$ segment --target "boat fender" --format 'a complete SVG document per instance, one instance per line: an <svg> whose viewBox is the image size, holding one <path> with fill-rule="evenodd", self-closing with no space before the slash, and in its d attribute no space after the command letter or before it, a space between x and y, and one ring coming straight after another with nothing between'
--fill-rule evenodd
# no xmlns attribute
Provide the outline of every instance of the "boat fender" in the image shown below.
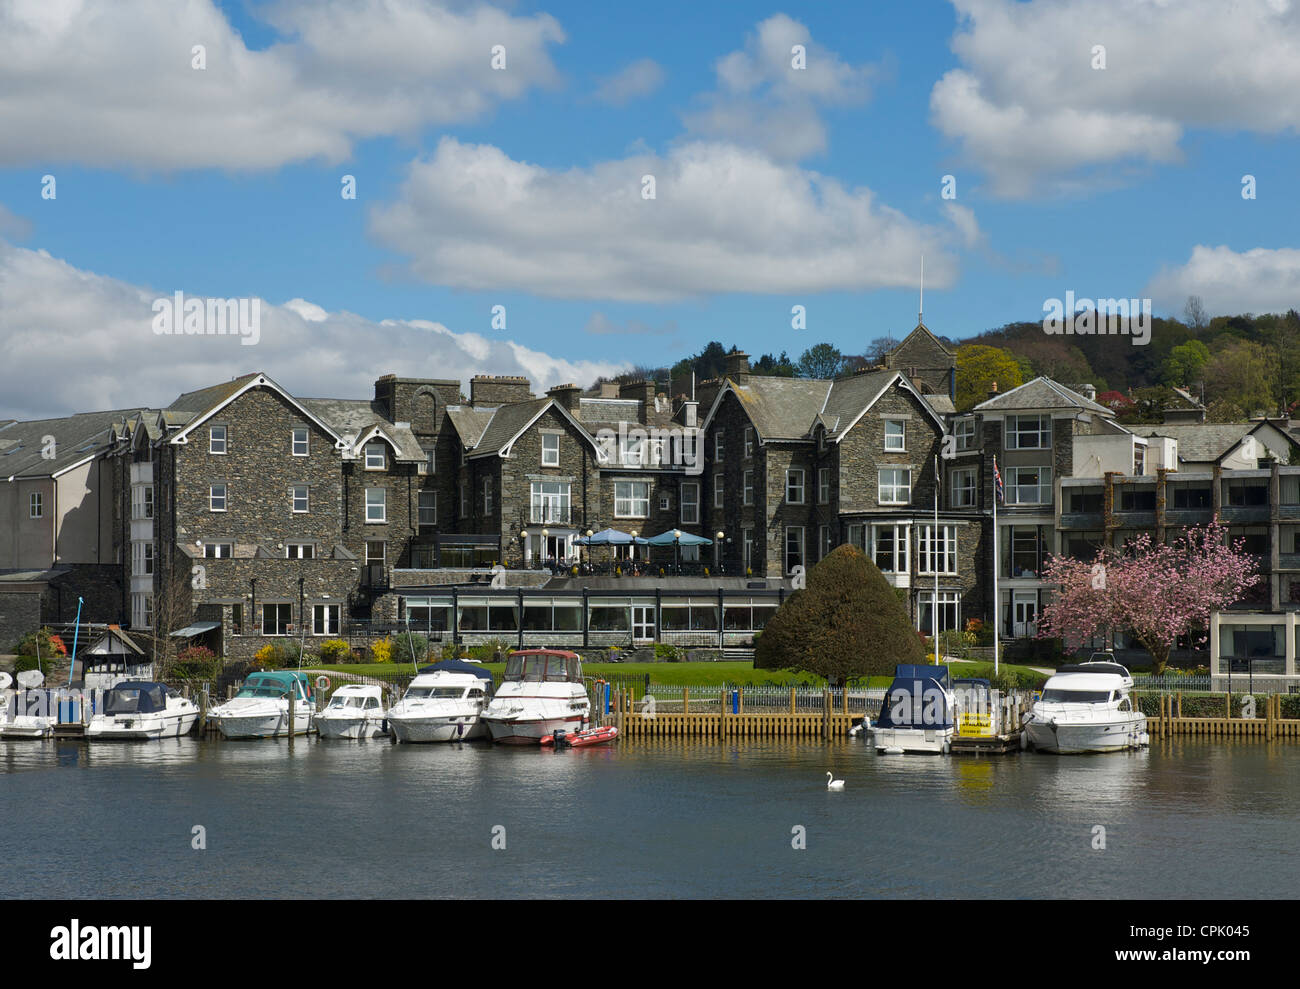
<svg viewBox="0 0 1300 989"><path fill-rule="evenodd" d="M316 683L317 688L323 691L330 690L331 682L327 676L322 675L317 678Z"/></svg>

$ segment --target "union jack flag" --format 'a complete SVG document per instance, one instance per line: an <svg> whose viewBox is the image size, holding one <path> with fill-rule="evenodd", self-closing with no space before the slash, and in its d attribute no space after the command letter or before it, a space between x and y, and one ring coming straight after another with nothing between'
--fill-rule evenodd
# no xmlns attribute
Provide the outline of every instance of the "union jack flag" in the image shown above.
<svg viewBox="0 0 1300 989"><path fill-rule="evenodd" d="M995 485L995 496L999 503L1005 503L1005 495L1002 477L997 464L996 456L993 457L993 474Z"/></svg>

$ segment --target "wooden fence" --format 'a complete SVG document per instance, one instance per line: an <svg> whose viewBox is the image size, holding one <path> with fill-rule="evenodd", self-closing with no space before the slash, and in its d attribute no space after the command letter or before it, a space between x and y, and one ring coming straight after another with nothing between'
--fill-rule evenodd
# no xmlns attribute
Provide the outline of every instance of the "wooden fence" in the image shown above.
<svg viewBox="0 0 1300 989"><path fill-rule="evenodd" d="M846 737L854 721L863 716L849 713L849 692L842 692L838 711L830 691L823 691L821 711L817 712L800 711L796 689L789 690L789 711L776 711L768 707L755 711L745 711L744 688L724 691L701 689L696 694L697 711L692 713L690 691L683 688L680 712L661 712L643 696L639 702L632 690L621 689L612 694L612 711L603 718L604 723L614 725L625 738L656 738L689 737L713 739L738 738L819 738L826 739Z"/></svg>
<svg viewBox="0 0 1300 989"><path fill-rule="evenodd" d="M1186 735L1231 738L1251 738L1267 740L1288 739L1300 739L1300 719L1288 719L1281 716L1282 696L1275 694L1262 698L1263 715L1250 718L1230 717L1231 698L1224 695L1224 717L1183 717L1182 712L1182 693L1160 695L1158 714L1148 716L1148 732L1153 740L1179 735Z"/></svg>

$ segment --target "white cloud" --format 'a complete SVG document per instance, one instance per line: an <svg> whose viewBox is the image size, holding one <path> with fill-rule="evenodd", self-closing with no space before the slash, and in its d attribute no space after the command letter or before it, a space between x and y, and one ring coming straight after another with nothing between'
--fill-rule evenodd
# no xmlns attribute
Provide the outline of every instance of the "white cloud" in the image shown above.
<svg viewBox="0 0 1300 989"><path fill-rule="evenodd" d="M623 106L635 99L649 95L658 89L664 81L665 73L661 66L652 59L642 58L631 63L619 72L602 80L596 94L598 100L616 106Z"/></svg>
<svg viewBox="0 0 1300 989"><path fill-rule="evenodd" d="M571 380L585 386L598 376L617 374L628 366L617 362L573 361L524 347L513 341L453 331L436 322L387 320L378 323L348 312L330 312L299 298L283 305L261 304L260 343L244 346L238 336L158 336L152 331L153 299L170 295L78 269L44 251L29 250L0 242L0 339L4 344L4 361L0 363L0 417L30 418L90 410L165 405L183 391L214 384L247 371L263 370L297 395L369 398L376 378L390 371L413 377L468 379L478 373L528 375L536 390Z"/></svg>
<svg viewBox="0 0 1300 989"><path fill-rule="evenodd" d="M931 120L945 135L960 142L965 158L988 174L993 193L1009 198L1083 189L1100 181L1113 182L1123 171L1180 160L1183 129L1193 127L1272 134L1296 131L1300 123L1300 62L1294 54L1300 42L1300 14L1288 4L1258 0L1229 4L1216 0L1184 0L1178 3L1143 0L952 0L961 21L951 45L961 64L938 80L931 93ZM1105 47L1105 69L1092 68L1096 45Z"/></svg>
<svg viewBox="0 0 1300 989"><path fill-rule="evenodd" d="M756 147L781 160L796 160L827 149L826 129L818 114L821 107L859 103L869 96L869 83L878 70L874 66L851 66L830 50L813 43L807 27L782 13L763 20L741 50L733 51L716 62L718 89L702 98L702 107L685 115L684 120L688 133ZM804 46L804 68L795 68L793 46Z"/></svg>
<svg viewBox="0 0 1300 989"><path fill-rule="evenodd" d="M1226 246L1195 245L1188 261L1180 266L1163 268L1152 278L1145 291L1157 307L1176 314L1181 313L1187 298L1192 295L1200 296L1207 312L1213 315L1235 315L1249 313L1285 312L1293 308L1300 308L1300 248L1256 248L1237 253Z"/></svg>
<svg viewBox="0 0 1300 989"><path fill-rule="evenodd" d="M558 23L548 15L516 17L485 4L463 5L445 0L281 0L264 9L281 38L265 50L250 50L212 0L115 0L110 4L73 0L13 0L0 10L0 164L75 162L166 170L200 167L257 169L318 157L334 162L347 157L354 141L379 135L413 136L427 125L469 120L533 87L557 81L546 47L565 40ZM491 68L493 45L506 47L506 69ZM193 46L206 46L206 69L192 69Z"/></svg>
<svg viewBox="0 0 1300 989"><path fill-rule="evenodd" d="M664 157L647 153L560 172L513 160L495 146L465 144L445 137L431 157L413 162L396 201L372 210L369 230L378 240L409 258L409 273L427 282L474 290L522 290L545 296L656 302L728 292L803 293L916 286L919 254L927 254L927 276L938 289L954 282L957 264L945 245L953 239L951 228L926 226L879 202L868 188L847 188L836 180L793 165L777 163L757 151L714 143L683 143ZM656 199L642 199L642 176L656 177Z"/></svg>
<svg viewBox="0 0 1300 989"><path fill-rule="evenodd" d="M585 332L592 335L655 335L670 336L676 334L678 328L675 320L670 319L661 326L655 326L636 319L629 319L620 323L597 311L592 314L584 328Z"/></svg>

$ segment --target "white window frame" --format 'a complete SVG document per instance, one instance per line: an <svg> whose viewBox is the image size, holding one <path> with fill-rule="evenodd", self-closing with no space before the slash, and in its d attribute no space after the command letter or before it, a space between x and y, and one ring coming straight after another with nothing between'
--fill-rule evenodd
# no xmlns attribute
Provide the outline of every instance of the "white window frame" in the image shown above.
<svg viewBox="0 0 1300 989"><path fill-rule="evenodd" d="M746 459L752 459L754 452L754 430L752 426L746 426L744 429L744 455Z"/></svg>
<svg viewBox="0 0 1300 989"><path fill-rule="evenodd" d="M720 473L714 474L714 495L713 504L715 508L720 509L724 508L724 496L725 492L724 483L724 474Z"/></svg>
<svg viewBox="0 0 1300 989"><path fill-rule="evenodd" d="M42 492L31 492L29 496L29 519L39 519L43 518L43 496Z"/></svg>
<svg viewBox="0 0 1300 989"><path fill-rule="evenodd" d="M889 452L906 452L906 421L898 418L884 418L884 451ZM891 427L897 427L897 432L891 432ZM896 444L890 442L897 439Z"/></svg>
<svg viewBox="0 0 1300 989"><path fill-rule="evenodd" d="M725 456L725 430L721 429L716 429L714 436L714 460L719 462L723 460Z"/></svg>
<svg viewBox="0 0 1300 989"><path fill-rule="evenodd" d="M909 505L911 501L911 469L906 467L879 467L878 472L878 505ZM891 480L885 479L887 475L902 475L902 481L896 476ZM890 497L885 497L888 490Z"/></svg>
<svg viewBox="0 0 1300 989"><path fill-rule="evenodd" d="M950 503L953 508L968 508L975 507L977 500L977 473L975 467L953 469L950 474ZM969 479L969 484L959 483Z"/></svg>
<svg viewBox="0 0 1300 989"><path fill-rule="evenodd" d="M642 466L646 458L646 437L638 435L628 436L624 435L620 440L619 460L622 465L629 466Z"/></svg>
<svg viewBox="0 0 1300 989"><path fill-rule="evenodd" d="M310 433L307 427L303 426L300 426L291 428L291 455L298 457L306 457L310 455ZM303 437L300 444L298 436L301 433Z"/></svg>
<svg viewBox="0 0 1300 989"><path fill-rule="evenodd" d="M294 514L305 514L310 512L310 486L305 484L297 484L291 486L291 512ZM303 508L298 507L300 490L302 493Z"/></svg>
<svg viewBox="0 0 1300 989"><path fill-rule="evenodd" d="M549 525L553 524L566 525L570 523L571 513L571 483L566 481L533 481L530 485L530 524Z"/></svg>
<svg viewBox="0 0 1300 989"><path fill-rule="evenodd" d="M386 488L379 487L366 488L364 493L365 501L365 524L383 524L387 522L386 511ZM377 507L379 511L379 517L372 517L372 509ZM372 500L372 495L378 494L378 501Z"/></svg>
<svg viewBox="0 0 1300 989"><path fill-rule="evenodd" d="M485 517L492 514L493 508L493 503L492 478L489 476L483 478L482 493L484 512Z"/></svg>
<svg viewBox="0 0 1300 989"><path fill-rule="evenodd" d="M752 569L753 557L753 528L746 527L742 529L742 561L744 569L748 572Z"/></svg>
<svg viewBox="0 0 1300 989"><path fill-rule="evenodd" d="M937 572L941 575L955 575L957 571L957 526L943 523L939 524L939 538L935 541L937 545L931 546L932 534L935 527L933 523L925 523L920 526L918 537L918 574L935 575L934 565L936 553L940 555L943 568Z"/></svg>
<svg viewBox="0 0 1300 989"><path fill-rule="evenodd" d="M540 462L542 467L560 467L560 433L541 433L541 458Z"/></svg>
<svg viewBox="0 0 1300 989"><path fill-rule="evenodd" d="M217 482L210 485L209 490L209 511L214 512L226 512L228 509L229 493L228 486L225 482ZM220 502L220 507L215 506L219 498ZM218 489L220 489L220 495L216 494Z"/></svg>
<svg viewBox="0 0 1300 989"><path fill-rule="evenodd" d="M820 545L819 560L824 558L834 549L833 545L832 526L824 524L819 527L819 547Z"/></svg>
<svg viewBox="0 0 1300 989"><path fill-rule="evenodd" d="M648 518L649 514L650 482L646 481L629 481L615 481L615 497L614 518Z"/></svg>
<svg viewBox="0 0 1300 989"><path fill-rule="evenodd" d="M907 524L891 523L871 523L870 528L871 542L868 555L883 573L906 574L910 572L910 528ZM893 569L887 569L879 563L878 556L879 533L887 529L892 533L893 541L890 560L886 561Z"/></svg>
<svg viewBox="0 0 1300 989"><path fill-rule="evenodd" d="M289 628L293 623L293 611L291 603L281 602L260 602L261 614L259 618L261 635L268 637L277 637L291 635ZM274 619L271 632L266 631L267 608L274 609ZM281 623L280 616L284 613L279 609L288 609L288 620ZM279 632L280 626L284 625L284 630Z"/></svg>
<svg viewBox="0 0 1300 989"><path fill-rule="evenodd" d="M954 424L953 433L955 440L955 449L960 452L968 451L975 448L976 420L972 417L957 419Z"/></svg>
<svg viewBox="0 0 1300 989"><path fill-rule="evenodd" d="M830 504L831 498L831 469L827 467L818 468L818 503L824 505Z"/></svg>
<svg viewBox="0 0 1300 989"><path fill-rule="evenodd" d="M337 636L339 632L340 622L339 618L341 609L339 604L324 603L324 604L312 604L312 636Z"/></svg>
<svg viewBox="0 0 1300 989"><path fill-rule="evenodd" d="M1004 488L1007 505L1042 505L1051 503L1053 491L1052 468L1047 466L1022 466L1005 468ZM1038 473L1038 482L1032 485L1019 481L1021 473ZM1037 497L1025 498L1021 496L1035 492Z"/></svg>
<svg viewBox="0 0 1300 989"><path fill-rule="evenodd" d="M229 559L233 554L233 544L226 542L210 542L204 544L204 559ZM221 552L224 548L225 552Z"/></svg>
<svg viewBox="0 0 1300 989"><path fill-rule="evenodd" d="M372 441L365 444L364 455L365 470L385 470L387 461L387 455L386 444L379 441ZM378 464L374 463L372 452L378 450Z"/></svg>
<svg viewBox="0 0 1300 989"><path fill-rule="evenodd" d="M285 542L285 547L286 559L315 559L315 544L311 542L297 541Z"/></svg>
<svg viewBox="0 0 1300 989"><path fill-rule="evenodd" d="M226 455L228 452L228 427L223 424L219 425L211 425L209 431L209 454L216 455ZM220 438L216 435L220 430ZM219 442L220 449L216 448Z"/></svg>
<svg viewBox="0 0 1300 989"><path fill-rule="evenodd" d="M433 490L422 490L417 493L417 525L421 527L432 527L437 525L437 492ZM431 513L431 517L426 520L426 513ZM431 504L426 504L426 500L431 501Z"/></svg>
<svg viewBox="0 0 1300 989"><path fill-rule="evenodd" d="M806 537L805 526L786 526L783 535L783 553L784 573L790 574L794 565L802 565L807 570ZM797 564L791 564L790 542L792 537L797 537L799 559Z"/></svg>
<svg viewBox="0 0 1300 989"><path fill-rule="evenodd" d="M699 524L700 518L700 486L698 482L683 482L681 486L680 507L680 523L685 524Z"/></svg>
<svg viewBox="0 0 1300 989"><path fill-rule="evenodd" d="M754 503L754 470L745 470L743 477L743 504L751 507Z"/></svg>
<svg viewBox="0 0 1300 989"><path fill-rule="evenodd" d="M801 468L787 468L785 480L785 499L787 504L798 505L805 504L806 491L805 486L805 471ZM799 476L796 484L794 477L795 473ZM797 497L793 497L792 493L797 493Z"/></svg>
<svg viewBox="0 0 1300 989"><path fill-rule="evenodd" d="M1034 415L1008 416L1005 421L1004 445L1007 450L1043 450L1051 448L1053 423L1050 415ZM1021 438L1032 436L1037 438L1033 445L1025 445ZM1027 425L1031 422L1035 423L1032 428Z"/></svg>

